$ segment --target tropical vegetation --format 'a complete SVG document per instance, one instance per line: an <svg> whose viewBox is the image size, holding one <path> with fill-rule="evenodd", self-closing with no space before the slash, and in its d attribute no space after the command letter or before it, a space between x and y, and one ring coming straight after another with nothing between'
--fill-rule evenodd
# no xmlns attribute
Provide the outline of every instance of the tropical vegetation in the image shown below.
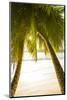
<svg viewBox="0 0 67 100"><path fill-rule="evenodd" d="M11 59L12 63L16 64L16 69L15 74L11 83L11 96L14 96L18 85L20 75L22 60L23 62L24 46L25 44L28 50L31 54L35 61L37 61L37 44L39 44L39 49L41 50L43 47L45 54L50 53L54 66L57 78L60 88L62 94L64 94L64 73L61 65L56 55L56 52L60 50L60 48L63 48L64 36L64 15L63 17L64 10L64 6L49 5L45 4L33 4L17 3L12 3L10 4L11 8L11 18L10 16L11 26L10 25L11 32L10 47Z"/></svg>

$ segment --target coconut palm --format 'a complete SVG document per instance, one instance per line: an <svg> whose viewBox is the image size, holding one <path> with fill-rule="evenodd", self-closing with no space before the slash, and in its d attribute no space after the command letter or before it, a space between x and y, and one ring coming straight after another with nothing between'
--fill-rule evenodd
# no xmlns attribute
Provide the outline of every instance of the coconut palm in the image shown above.
<svg viewBox="0 0 67 100"><path fill-rule="evenodd" d="M16 63L16 69L14 77L11 84L11 96L14 96L16 91L20 75L22 60L23 60L24 46L25 45L30 53L31 53L33 58L37 61L37 44L39 44L40 49L40 51L43 47L44 49L45 54L48 53L51 55L55 70L56 74L60 87L61 92L63 95L64 91L64 73L62 68L56 55L56 51L58 51L62 46L63 41L64 37L64 20L62 15L61 15L64 10L64 7L54 6L50 5L38 4L34 5L34 4L11 3L11 34L11 38L10 42L11 46L11 59L13 63Z"/></svg>

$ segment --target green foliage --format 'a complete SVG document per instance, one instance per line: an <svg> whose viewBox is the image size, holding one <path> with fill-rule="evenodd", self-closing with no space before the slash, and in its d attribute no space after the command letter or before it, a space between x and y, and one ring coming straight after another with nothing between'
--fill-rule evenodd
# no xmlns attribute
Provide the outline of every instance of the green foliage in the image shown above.
<svg viewBox="0 0 67 100"><path fill-rule="evenodd" d="M29 52L31 53L35 60L37 60L37 43L39 43L39 47L41 51L44 48L45 53L48 53L49 52L46 44L41 38L42 37L39 37L37 33L39 32L40 33L45 37L46 36L52 45L53 48L58 51L60 48L61 46L62 48L62 44L64 37L64 20L62 16L62 12L64 11L64 7L60 6L45 5L39 4L33 5L35 4L29 4L11 3L11 57L14 62L17 62L19 56L20 50L21 47L23 51L24 44L24 42L27 47ZM36 41L39 40L39 42ZM31 40L30 38L31 36Z"/></svg>
<svg viewBox="0 0 67 100"><path fill-rule="evenodd" d="M31 25L29 33L27 33L26 40L26 45L28 49L28 50L32 55L34 58L36 62L37 58L37 51L36 38L36 30L34 20L32 17Z"/></svg>
<svg viewBox="0 0 67 100"><path fill-rule="evenodd" d="M62 45L62 41L64 37L64 23L61 13L60 9L58 12L58 7L56 8L55 6L54 8L52 7L53 8L47 7L50 8L50 13L48 16L48 11L45 11L41 9L38 10L38 14L36 18L37 24L37 28L40 33L45 34L43 35L48 37L48 38L55 50L59 50L59 49Z"/></svg>

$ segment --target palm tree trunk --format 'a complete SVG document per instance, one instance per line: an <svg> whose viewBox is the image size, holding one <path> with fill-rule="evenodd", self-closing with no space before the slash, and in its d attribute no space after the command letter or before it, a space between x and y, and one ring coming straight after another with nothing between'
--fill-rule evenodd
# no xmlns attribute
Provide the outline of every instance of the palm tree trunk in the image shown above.
<svg viewBox="0 0 67 100"><path fill-rule="evenodd" d="M47 39L46 39L47 44L51 55L52 60L54 64L55 69L57 77L60 87L62 94L64 93L64 73L59 61L50 43Z"/></svg>
<svg viewBox="0 0 67 100"><path fill-rule="evenodd" d="M64 94L64 73L59 61L50 43L48 39L40 34L39 34L44 41L45 42L46 42L51 55L52 60L54 65L57 77L60 87L61 93Z"/></svg>
<svg viewBox="0 0 67 100"><path fill-rule="evenodd" d="M14 96L18 85L20 74L22 61L23 53L23 48L19 53L19 57L16 68L15 74L11 84L11 97L13 97Z"/></svg>
<svg viewBox="0 0 67 100"><path fill-rule="evenodd" d="M13 80L11 84L11 96L14 96L15 94L18 83L20 74L21 66L21 64L22 60L19 60L17 66L15 74Z"/></svg>

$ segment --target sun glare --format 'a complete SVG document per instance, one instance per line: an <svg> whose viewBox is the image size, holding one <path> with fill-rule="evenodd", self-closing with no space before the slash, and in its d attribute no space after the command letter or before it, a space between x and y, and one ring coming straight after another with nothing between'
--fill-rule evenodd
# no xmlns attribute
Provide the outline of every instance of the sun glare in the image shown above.
<svg viewBox="0 0 67 100"><path fill-rule="evenodd" d="M32 36L29 36L29 40L32 40Z"/></svg>
<svg viewBox="0 0 67 100"><path fill-rule="evenodd" d="M56 74L54 68L53 64L50 58L51 57L47 57L47 59L44 55L44 52L38 52L38 59L40 59L36 62L33 60L31 55L27 52L24 53L24 58L22 63L22 67L21 71L20 76L18 87L16 93L17 96L22 96L20 95L24 96L27 95L25 96L30 95L38 95L53 94L57 94L61 93L58 81L57 80ZM61 61L62 66L64 66L64 62L63 59L60 59L60 63ZM59 57L61 56L59 53Z"/></svg>

